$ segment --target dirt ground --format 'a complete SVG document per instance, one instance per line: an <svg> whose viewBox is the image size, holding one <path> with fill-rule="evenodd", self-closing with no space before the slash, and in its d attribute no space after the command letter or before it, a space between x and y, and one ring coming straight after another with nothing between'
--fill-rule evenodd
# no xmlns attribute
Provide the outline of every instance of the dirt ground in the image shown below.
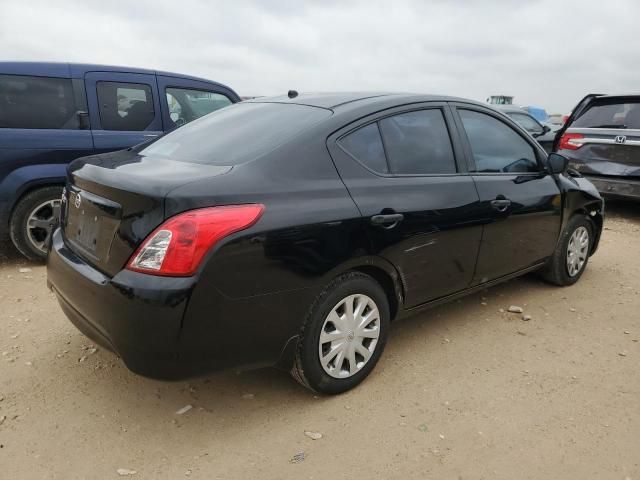
<svg viewBox="0 0 640 480"><path fill-rule="evenodd" d="M578 285L562 289L547 285L531 275L395 324L386 351L371 377L356 390L337 397L317 397L298 386L284 373L270 369L245 373L227 372L188 382L168 383L145 379L130 373L114 355L100 349L94 352L90 342L67 321L45 284L45 267L26 263L6 246L0 259L0 479L107 479L135 471L130 478L149 479L320 479L324 478L551 479L640 479L640 205L610 204L601 246ZM533 319L524 322L520 315L504 312L511 305L521 306ZM321 432L321 439L311 439L304 431ZM194 407L182 415L175 413L187 405Z"/></svg>

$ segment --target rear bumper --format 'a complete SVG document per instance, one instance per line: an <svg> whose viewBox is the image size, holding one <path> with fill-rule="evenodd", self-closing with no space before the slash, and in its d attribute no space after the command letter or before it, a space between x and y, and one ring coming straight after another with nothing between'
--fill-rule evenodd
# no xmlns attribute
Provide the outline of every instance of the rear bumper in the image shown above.
<svg viewBox="0 0 640 480"><path fill-rule="evenodd" d="M614 178L609 178L602 176L598 176L584 175L584 177L591 181L600 193L607 196L631 199L640 200L640 180L631 178L627 179L618 177Z"/></svg>
<svg viewBox="0 0 640 480"><path fill-rule="evenodd" d="M79 330L96 343L118 354L130 370L146 377L173 380L186 378L228 368L254 368L279 364L284 366L286 353L295 342L304 315L315 294L313 290L298 290L234 299L225 296L205 280L194 277L183 278L154 276L123 270L111 278L93 268L66 246L59 228L54 234L47 265L48 284L55 294L64 313ZM284 311L282 305L292 305Z"/></svg>
<svg viewBox="0 0 640 480"><path fill-rule="evenodd" d="M84 262L65 245L58 229L54 234L47 267L47 282L56 295L62 309L73 324L88 337L98 344L118 354L132 371L148 377L168 379L181 378L190 374L188 366L179 361L179 338L182 320L193 284L192 278L170 278L149 276L124 270L112 278L107 277Z"/></svg>

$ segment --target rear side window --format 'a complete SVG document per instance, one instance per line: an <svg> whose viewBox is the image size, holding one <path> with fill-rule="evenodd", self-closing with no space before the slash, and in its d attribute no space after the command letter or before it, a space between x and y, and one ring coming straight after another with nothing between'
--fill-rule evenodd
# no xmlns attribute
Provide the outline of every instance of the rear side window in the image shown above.
<svg viewBox="0 0 640 480"><path fill-rule="evenodd" d="M171 120L175 126L180 126L207 114L224 107L233 104L225 95L212 92L199 90L169 87L171 88L166 88L166 96L169 109L169 115Z"/></svg>
<svg viewBox="0 0 640 480"><path fill-rule="evenodd" d="M582 128L617 128L640 129L640 102L615 103L611 102L596 102L590 107L583 114L574 121L571 127Z"/></svg>
<svg viewBox="0 0 640 480"><path fill-rule="evenodd" d="M348 135L342 138L339 143L348 153L369 168L374 171L387 174L389 171L382 141L379 130L378 123L376 122L363 127Z"/></svg>
<svg viewBox="0 0 640 480"><path fill-rule="evenodd" d="M474 111L458 109L465 131L470 144L477 171L484 173L515 173L538 172L539 170L534 148L521 136L509 126L489 115Z"/></svg>
<svg viewBox="0 0 640 480"><path fill-rule="evenodd" d="M114 82L97 82L97 92L101 124L104 130L127 131L143 131L151 124L155 116L151 87L145 84Z"/></svg>
<svg viewBox="0 0 640 480"><path fill-rule="evenodd" d="M78 129L78 122L71 80L59 78L9 75L0 75L0 128L39 129Z"/></svg>
<svg viewBox="0 0 640 480"><path fill-rule="evenodd" d="M385 118L380 121L380 127L391 172L395 174L444 174L457 172L450 138L442 112L438 109L430 109L410 112Z"/></svg>
<svg viewBox="0 0 640 480"><path fill-rule="evenodd" d="M340 146L361 163L378 173L402 175L448 174L457 172L451 141L441 109L428 109L400 114L382 119L359 129L339 140Z"/></svg>
<svg viewBox="0 0 640 480"><path fill-rule="evenodd" d="M233 166L253 160L273 150L296 135L331 116L332 112L326 109L294 104L241 102L214 112L173 131L159 139L140 151L142 156L156 156L186 162L223 166Z"/></svg>

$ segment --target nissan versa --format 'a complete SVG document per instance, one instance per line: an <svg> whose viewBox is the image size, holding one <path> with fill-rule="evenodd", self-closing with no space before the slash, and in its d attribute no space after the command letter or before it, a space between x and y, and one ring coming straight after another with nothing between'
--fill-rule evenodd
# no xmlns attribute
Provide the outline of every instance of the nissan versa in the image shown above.
<svg viewBox="0 0 640 480"><path fill-rule="evenodd" d="M598 244L603 222L603 201L591 183L566 168L566 158L556 154L548 156L527 132L506 116L478 103L456 98L400 94L328 94L298 95L292 91L287 96L243 102L215 112L143 146L78 159L69 166L60 227L54 232L48 264L48 281L68 318L91 339L119 354L132 371L155 378L177 379L230 367L279 366L290 370L298 382L318 392L339 393L357 385L371 372L383 351L393 319L534 270L556 285L571 285L579 279Z"/></svg>

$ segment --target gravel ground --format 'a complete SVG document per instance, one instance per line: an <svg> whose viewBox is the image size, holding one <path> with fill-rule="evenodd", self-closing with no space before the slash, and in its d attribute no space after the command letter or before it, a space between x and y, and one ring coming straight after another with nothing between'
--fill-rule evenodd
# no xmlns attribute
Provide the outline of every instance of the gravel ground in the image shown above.
<svg viewBox="0 0 640 480"><path fill-rule="evenodd" d="M271 369L244 373L226 372L187 382L168 383L144 379L129 372L113 354L94 347L66 320L45 284L45 268L22 260L6 246L0 256L0 452L0 478L13 479L137 478L147 479L418 478L509 479L640 479L640 204L610 204L601 246L578 285L562 289L543 284L536 276L525 277L395 324L384 356L369 379L357 389L337 397L317 397L298 386L284 373ZM522 315L506 312L510 305L521 306L532 320L522 321ZM188 405L193 407L184 413L175 413Z"/></svg>

